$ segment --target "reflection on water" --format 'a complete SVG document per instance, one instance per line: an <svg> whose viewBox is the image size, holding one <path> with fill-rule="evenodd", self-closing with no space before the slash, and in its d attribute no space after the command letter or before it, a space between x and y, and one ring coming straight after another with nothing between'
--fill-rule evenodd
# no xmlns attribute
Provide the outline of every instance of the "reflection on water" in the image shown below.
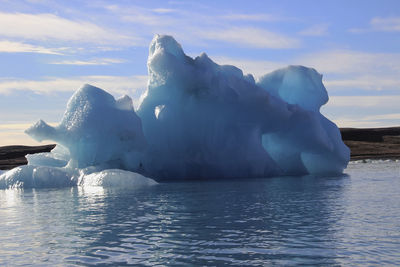
<svg viewBox="0 0 400 267"><path fill-rule="evenodd" d="M273 264L284 265L303 264L330 265L379 264L400 264L400 207L398 166L393 163L351 165L348 170L349 176L327 178L307 177L287 177L247 180L168 183L135 190L127 189L92 187L50 190L0 190L0 244L0 264L14 264L34 263L42 265L65 264L75 265L105 264L176 265L260 265Z"/></svg>

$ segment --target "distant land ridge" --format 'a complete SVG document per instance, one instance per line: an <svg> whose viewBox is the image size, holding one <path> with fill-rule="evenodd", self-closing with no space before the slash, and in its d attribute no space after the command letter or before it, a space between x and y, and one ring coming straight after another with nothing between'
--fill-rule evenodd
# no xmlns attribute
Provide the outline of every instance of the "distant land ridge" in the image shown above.
<svg viewBox="0 0 400 267"><path fill-rule="evenodd" d="M344 143L351 149L351 160L370 159L400 159L400 127L389 127L385 128L342 128L340 129Z"/></svg>
<svg viewBox="0 0 400 267"><path fill-rule="evenodd" d="M11 169L18 166L27 164L27 159L26 161L25 155L45 152L49 152L55 147L55 143L50 145L36 146L24 146L18 145L6 146L0 147L0 170L6 170Z"/></svg>

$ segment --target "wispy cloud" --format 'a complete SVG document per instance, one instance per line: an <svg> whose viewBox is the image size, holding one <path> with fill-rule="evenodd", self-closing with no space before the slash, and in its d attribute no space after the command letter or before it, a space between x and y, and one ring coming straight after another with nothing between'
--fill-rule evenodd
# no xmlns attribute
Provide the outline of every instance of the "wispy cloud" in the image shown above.
<svg viewBox="0 0 400 267"><path fill-rule="evenodd" d="M400 31L400 17L390 17L384 18L380 17L376 17L372 19L370 23L373 30L380 31Z"/></svg>
<svg viewBox="0 0 400 267"><path fill-rule="evenodd" d="M153 9L145 8L138 6L131 5L123 6L118 5L114 4L103 7L108 11L112 13L117 15L123 22L127 22L140 24L149 27L161 26L164 27L170 25L179 24L179 19L182 14L181 10L173 9L159 8ZM147 27L146 30L150 30ZM179 16L176 15L179 14Z"/></svg>
<svg viewBox="0 0 400 267"><path fill-rule="evenodd" d="M0 124L0 131L9 130L7 131L14 130L24 130L30 126L32 124L24 123L9 123L5 124Z"/></svg>
<svg viewBox="0 0 400 267"><path fill-rule="evenodd" d="M144 92L147 84L147 76L81 76L77 77L64 78L50 77L44 80L36 80L4 79L0 80L0 97L7 100L7 95L19 95L21 91L30 95L31 92L37 94L38 98L44 97L43 94L47 94L47 101L52 98L65 98L65 104L68 100L65 97L86 83L102 88L113 94L117 97L126 94L132 97L133 103L136 108L139 106L141 96ZM30 126L32 122L44 115L51 121L58 117L62 114L62 110L55 110L54 107L49 107L48 110L34 110L30 111L28 116L27 111L20 111L21 113L14 114L14 111L4 110L0 113L1 117L1 121L15 121L15 123L6 123L0 124L0 145L20 144L33 145L38 145L39 143L29 138L23 131L25 129Z"/></svg>
<svg viewBox="0 0 400 267"><path fill-rule="evenodd" d="M263 60L254 60L235 58L216 56L211 56L212 60L216 62L221 65L233 65L241 69L245 74L249 73L255 76L255 77L259 77L265 74L280 68L287 66L287 64L283 62L279 62Z"/></svg>
<svg viewBox="0 0 400 267"><path fill-rule="evenodd" d="M327 87L331 89L340 88L361 88L366 90L370 90L383 91L386 89L392 90L393 89L400 91L400 81L397 77L373 76L366 75L362 76L358 76L347 79L338 79L328 80L324 82Z"/></svg>
<svg viewBox="0 0 400 267"><path fill-rule="evenodd" d="M50 62L50 64L63 65L104 65L117 64L126 62L126 60L113 58L97 58L99 59L83 60L64 60L62 61Z"/></svg>
<svg viewBox="0 0 400 267"><path fill-rule="evenodd" d="M175 13L177 11L176 9L164 8L156 8L151 10L153 11L153 12L161 14L171 13Z"/></svg>
<svg viewBox="0 0 400 267"><path fill-rule="evenodd" d="M400 122L400 113L389 113L391 114L386 114L374 115L365 117L365 119L370 120L399 120Z"/></svg>
<svg viewBox="0 0 400 267"><path fill-rule="evenodd" d="M24 133L24 129L20 129L16 130L0 130L0 146L13 145L42 145L45 143L40 143L30 138Z"/></svg>
<svg viewBox="0 0 400 267"><path fill-rule="evenodd" d="M228 64L237 66L242 69L245 73L250 73L258 77L279 68L292 64L302 65L315 68L316 70L324 75L324 82L329 90L335 89L346 88L372 90L383 91L387 89L400 91L400 54L392 53L370 53L347 50L332 50L307 54L293 58L290 62L282 61L253 60L236 58L220 57L215 57L216 61L221 64Z"/></svg>
<svg viewBox="0 0 400 267"><path fill-rule="evenodd" d="M203 7L199 10L187 9L173 9L163 8L151 9L138 6L128 5L118 5L114 4L103 7L109 12L117 15L125 23L130 23L133 25L140 25L140 31L148 31L144 35L151 33L160 33L171 34L178 38L179 40L198 45L210 45L210 40L233 44L239 46L253 48L280 49L296 48L300 46L301 41L296 38L288 36L282 33L271 31L256 24L262 22L288 20L289 18L268 14L240 13L222 14L213 10L208 7ZM243 21L248 24L253 26L243 26Z"/></svg>
<svg viewBox="0 0 400 267"><path fill-rule="evenodd" d="M337 124L338 127L343 127L343 128L347 127L352 128L367 128L386 127L390 127L399 126L397 125L399 124L392 120L380 119L371 119L367 117L339 117L334 119L330 118Z"/></svg>
<svg viewBox="0 0 400 267"><path fill-rule="evenodd" d="M328 25L326 24L317 24L319 25L314 25L299 32L299 35L306 36L324 36L328 35Z"/></svg>
<svg viewBox="0 0 400 267"><path fill-rule="evenodd" d="M242 66L247 71L253 67L251 66L259 66L265 69L293 64L297 64L315 68L320 72L324 74L327 73L348 74L353 75L358 73L361 74L400 74L400 53L371 53L348 50L330 50L305 54L296 57L287 62L277 61L256 60L222 57L214 57L218 60L227 64L236 64ZM265 68L264 65L269 67Z"/></svg>
<svg viewBox="0 0 400 267"><path fill-rule="evenodd" d="M364 108L379 107L381 106L387 108L398 108L400 101L400 95L387 95L383 96L330 96L329 106L332 107L362 107Z"/></svg>
<svg viewBox="0 0 400 267"><path fill-rule="evenodd" d="M398 122L400 119L400 113L387 113L389 114L384 114L368 116L342 116L334 119L335 123L340 127L347 127L366 128L385 127L398 126Z"/></svg>
<svg viewBox="0 0 400 267"><path fill-rule="evenodd" d="M304 64L316 68L321 72L348 73L346 74L362 73L366 74L377 73L388 74L386 73L400 72L400 53L372 53L349 50L331 50L329 51L325 51L306 54L295 59L294 60L296 64Z"/></svg>
<svg viewBox="0 0 400 267"><path fill-rule="evenodd" d="M347 50L334 50L329 51L314 53L298 57L293 63L300 64L315 68L327 77L325 81L326 86L331 89L338 88L346 88L372 90L383 90L387 89L400 91L400 53L371 53Z"/></svg>
<svg viewBox="0 0 400 267"><path fill-rule="evenodd" d="M301 42L297 39L286 36L282 34L271 32L263 29L251 27L232 27L230 28L214 30L207 30L199 33L202 37L206 39L215 40L223 42L233 43L239 45L258 48L285 49L299 47Z"/></svg>
<svg viewBox="0 0 400 267"><path fill-rule="evenodd" d="M398 103L400 103L400 95L386 95L384 96L331 96L329 102L323 109L323 113L327 114L329 118L333 120L339 127L380 127L397 126L400 119L400 113L398 113Z"/></svg>
<svg viewBox="0 0 400 267"><path fill-rule="evenodd" d="M8 123L4 124L0 124L0 131L9 131L18 130L22 130L22 131L26 129L32 125L32 123ZM48 122L48 124L52 126L55 126L59 123L53 122Z"/></svg>
<svg viewBox="0 0 400 267"><path fill-rule="evenodd" d="M331 73L351 75L352 78L357 75L359 76L364 75L373 75L377 76L379 75L396 77L398 79L400 72L400 53L371 53L348 50L333 50L327 51L306 54L298 57L293 60L293 63L305 65L315 68L322 73Z"/></svg>
<svg viewBox="0 0 400 267"><path fill-rule="evenodd" d="M370 20L369 25L368 27L362 28L351 28L350 27L349 32L356 33L361 33L374 31L383 32L399 32L400 30L400 17L396 17L392 16L393 17L375 17Z"/></svg>
<svg viewBox="0 0 400 267"><path fill-rule="evenodd" d="M222 15L221 18L224 19L229 20L248 21L264 22L277 21L288 20L288 18L279 16L272 14L247 14L241 13L243 14L235 13L237 14L232 14Z"/></svg>
<svg viewBox="0 0 400 267"><path fill-rule="evenodd" d="M72 92L76 90L86 83L102 88L113 94L119 95L126 94L130 95L133 99L136 107L140 97L147 85L147 76L143 75L138 75L136 76L84 76L65 78L50 77L43 80L23 80L17 79L13 80L7 79L0 80L0 94L10 94L18 90L21 91L26 91L26 90L42 94L55 94L62 92Z"/></svg>
<svg viewBox="0 0 400 267"><path fill-rule="evenodd" d="M49 41L69 41L83 43L110 44L114 44L116 43L126 45L132 44L136 41L133 37L124 35L112 30L106 29L90 22L79 20L72 20L64 18L51 14L38 14L16 13L2 13L0 15L0 35L4 38L20 38L28 40Z"/></svg>
<svg viewBox="0 0 400 267"><path fill-rule="evenodd" d="M50 143L52 142L47 142L41 143L34 140L24 133L24 131L32 125L32 122L28 123L12 123L0 124L0 146L11 145L42 145L45 143ZM53 126L55 126L59 123L51 122L47 122L47 123Z"/></svg>
<svg viewBox="0 0 400 267"><path fill-rule="evenodd" d="M52 48L48 48L40 46L37 46L20 42L4 41L0 41L0 53L38 53L45 54L62 55L61 51L60 49Z"/></svg>
<svg viewBox="0 0 400 267"><path fill-rule="evenodd" d="M121 16L121 19L126 22L130 22L142 24L150 26L163 26L171 24L171 22L170 21L166 19L162 19L161 17L155 15L151 15L139 13L135 13L137 14L133 14L125 15Z"/></svg>
<svg viewBox="0 0 400 267"><path fill-rule="evenodd" d="M9 123L5 124L0 124L0 146L11 145L15 144L22 145L42 145L45 143L40 143L27 136L27 135L23 132L33 124L31 123ZM47 124L49 124L55 127L58 123L51 122Z"/></svg>

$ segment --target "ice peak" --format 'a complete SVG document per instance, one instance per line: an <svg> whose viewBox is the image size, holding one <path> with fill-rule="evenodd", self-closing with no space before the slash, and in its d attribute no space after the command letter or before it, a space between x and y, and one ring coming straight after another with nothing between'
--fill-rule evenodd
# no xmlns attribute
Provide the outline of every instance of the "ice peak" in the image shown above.
<svg viewBox="0 0 400 267"><path fill-rule="evenodd" d="M162 51L170 54L173 55L178 58L184 57L185 55L181 46L172 36L166 35L162 35L156 34L151 42L150 46L149 47L149 58L158 53L156 52Z"/></svg>
<svg viewBox="0 0 400 267"><path fill-rule="evenodd" d="M290 104L296 104L307 110L318 111L322 105L326 104L328 100L328 94L322 82L322 75L312 68L309 68L302 66L291 65L285 68L279 69L263 76L259 80L257 84L262 87L275 97L278 97Z"/></svg>

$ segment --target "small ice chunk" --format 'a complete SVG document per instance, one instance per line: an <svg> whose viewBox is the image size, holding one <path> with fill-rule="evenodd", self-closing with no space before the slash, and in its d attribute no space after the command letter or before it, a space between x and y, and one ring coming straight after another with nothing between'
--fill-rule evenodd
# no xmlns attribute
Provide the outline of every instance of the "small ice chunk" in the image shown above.
<svg viewBox="0 0 400 267"><path fill-rule="evenodd" d="M85 175L83 171L79 179L79 184L83 186L93 186L116 187L132 187L136 188L145 186L149 186L157 184L154 180L146 177L137 173L122 170L118 169L110 169L102 171L90 173Z"/></svg>
<svg viewBox="0 0 400 267"><path fill-rule="evenodd" d="M17 167L4 173L0 175L0 189L17 188L50 188L67 187L72 186L77 184L74 180L73 175L66 170L62 168L48 167L28 165Z"/></svg>

